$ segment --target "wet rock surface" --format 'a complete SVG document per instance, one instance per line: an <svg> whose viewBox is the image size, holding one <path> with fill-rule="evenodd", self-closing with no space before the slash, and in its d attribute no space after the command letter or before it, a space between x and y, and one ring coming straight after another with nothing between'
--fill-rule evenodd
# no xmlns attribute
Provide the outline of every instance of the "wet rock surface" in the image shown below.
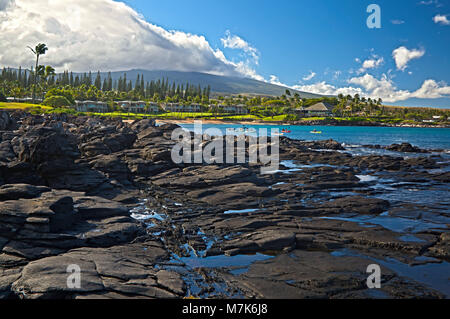
<svg viewBox="0 0 450 319"><path fill-rule="evenodd" d="M0 118L0 298L178 298L190 296L210 298L449 298L450 204L448 194L448 157L407 144L372 147L392 152L356 155L335 140L310 142L280 138L280 170L262 174L260 165L238 164L175 164L171 159L173 125L156 126L152 119L125 123L120 120L63 116L33 116L26 113L1 113ZM381 265L382 289L374 290L367 287L367 267L372 264ZM68 286L68 267L77 265L81 272L81 286Z"/></svg>

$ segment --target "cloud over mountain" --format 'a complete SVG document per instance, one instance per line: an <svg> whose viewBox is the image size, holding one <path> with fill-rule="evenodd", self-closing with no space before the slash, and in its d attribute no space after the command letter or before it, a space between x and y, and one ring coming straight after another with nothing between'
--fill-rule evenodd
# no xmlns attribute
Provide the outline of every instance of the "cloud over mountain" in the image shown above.
<svg viewBox="0 0 450 319"><path fill-rule="evenodd" d="M111 0L0 0L0 65L16 67L20 65L26 67L32 66L33 57L27 46L33 46L40 42L46 43L49 48L48 54L42 57L42 63L52 64L59 71L66 69L77 71L100 70L120 70L137 68L202 72L219 75L256 77L256 72L242 62L230 62L219 49L213 49L204 36L177 31L166 30L148 22L139 14L124 3Z"/></svg>
<svg viewBox="0 0 450 319"><path fill-rule="evenodd" d="M253 62L256 64L260 63L259 62L259 53L257 49L253 47L246 41L240 37L236 35L232 35L230 31L228 29L226 32L226 36L220 40L225 48L235 49L239 49L243 51L252 58Z"/></svg>

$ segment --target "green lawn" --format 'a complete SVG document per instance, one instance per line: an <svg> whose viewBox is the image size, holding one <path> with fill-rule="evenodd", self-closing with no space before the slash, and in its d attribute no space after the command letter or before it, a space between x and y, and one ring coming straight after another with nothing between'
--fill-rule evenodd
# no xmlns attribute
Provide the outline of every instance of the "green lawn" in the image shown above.
<svg viewBox="0 0 450 319"><path fill-rule="evenodd" d="M327 118L323 117L309 117L307 118L302 118L301 121L315 121L324 120Z"/></svg>
<svg viewBox="0 0 450 319"><path fill-rule="evenodd" d="M54 108L37 104L19 103L0 102L0 109L18 109L25 110L33 108L40 108L44 110L51 110Z"/></svg>
<svg viewBox="0 0 450 319"><path fill-rule="evenodd" d="M89 114L98 116L117 117L147 117L151 116L150 114L130 113L117 112L99 113L94 113L88 112L83 114Z"/></svg>
<svg viewBox="0 0 450 319"><path fill-rule="evenodd" d="M206 113L198 113L180 112L173 112L169 113L165 113L153 115L154 117L163 118L195 118L206 117L210 117L214 116L214 114L205 112Z"/></svg>
<svg viewBox="0 0 450 319"><path fill-rule="evenodd" d="M249 115L243 115L227 116L223 116L224 119L235 120L257 120L261 119L257 116L248 114Z"/></svg>
<svg viewBox="0 0 450 319"><path fill-rule="evenodd" d="M280 122L285 121L288 115L284 114L286 115L278 115L273 117L269 116L271 117L266 117L261 120L266 121L276 121Z"/></svg>

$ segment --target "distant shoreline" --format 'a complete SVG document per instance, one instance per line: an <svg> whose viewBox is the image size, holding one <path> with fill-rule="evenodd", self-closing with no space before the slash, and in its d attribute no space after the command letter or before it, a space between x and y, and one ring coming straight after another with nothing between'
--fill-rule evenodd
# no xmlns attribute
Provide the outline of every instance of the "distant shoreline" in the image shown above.
<svg viewBox="0 0 450 319"><path fill-rule="evenodd" d="M450 128L450 125L420 125L398 124L391 124L372 122L369 123L357 122L326 123L324 120L322 124L321 121L303 122L272 122L250 121L232 121L214 120L204 119L198 118L200 119L186 119L182 120L168 119L156 119L156 123L161 124L194 124L195 121L202 121L203 124L234 125L249 125L286 126L354 126L377 127L398 127L421 128Z"/></svg>
<svg viewBox="0 0 450 319"><path fill-rule="evenodd" d="M146 118L153 118L158 123L192 124L196 121L201 121L206 124L220 124L242 125L246 126L255 125L278 126L355 126L370 127L400 127L423 128L450 128L450 124L437 124L433 125L422 123L413 124L401 123L396 124L392 123L358 120L342 120L330 118L328 119L317 119L306 121L280 121L272 120L268 121L245 119L247 120L239 120L229 119L225 120L221 119L200 118L202 117L195 118L175 119L171 117L166 119L148 114L134 114L135 117ZM37 105L0 102L0 111L12 112L17 111L30 112L34 107L38 107L39 109L38 113L46 113L54 109L51 107ZM128 113L85 113L77 115L94 116L117 117L121 118L125 121L133 121L137 118L131 119Z"/></svg>

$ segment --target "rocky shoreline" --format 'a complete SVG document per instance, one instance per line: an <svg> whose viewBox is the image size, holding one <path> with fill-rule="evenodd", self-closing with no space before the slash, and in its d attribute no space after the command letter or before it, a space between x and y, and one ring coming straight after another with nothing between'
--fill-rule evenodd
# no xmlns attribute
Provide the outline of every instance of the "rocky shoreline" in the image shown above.
<svg viewBox="0 0 450 319"><path fill-rule="evenodd" d="M127 123L117 119L55 115L35 116L22 112L0 113L0 298L10 299L115 298L290 298L449 298L450 216L445 196L450 178L449 163L441 155L407 145L394 145L389 148L400 156L350 154L339 142L331 141L309 142L280 138L281 169L271 174L260 174L260 165L175 165L171 159L173 123L159 126L149 119ZM367 265L380 264L382 271L382 289L367 289ZM81 270L81 287L73 289L67 286L68 265L78 265ZM421 278L413 270L427 271L439 278ZM435 201L423 200L422 196L440 197Z"/></svg>

